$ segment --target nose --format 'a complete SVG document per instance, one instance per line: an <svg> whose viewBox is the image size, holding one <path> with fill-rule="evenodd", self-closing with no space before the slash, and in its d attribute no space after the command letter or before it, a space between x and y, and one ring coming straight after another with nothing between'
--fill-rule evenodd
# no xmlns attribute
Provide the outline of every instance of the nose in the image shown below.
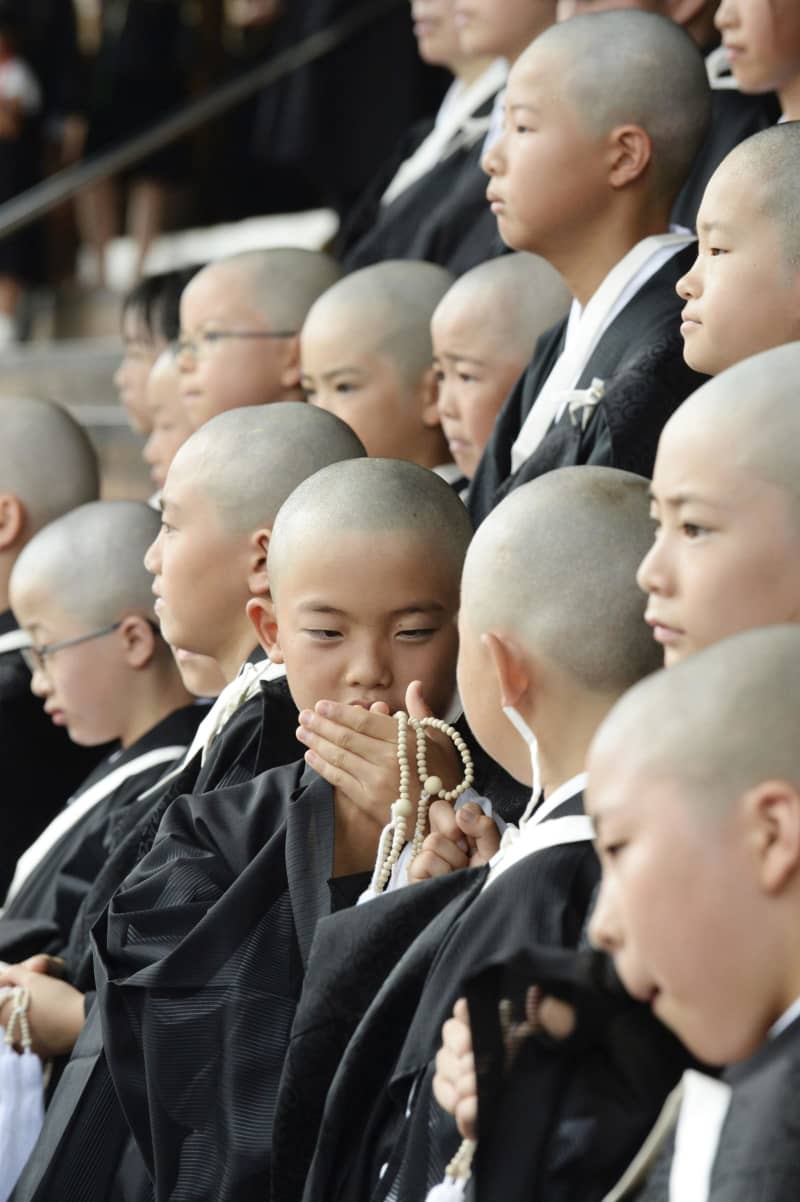
<svg viewBox="0 0 800 1202"><path fill-rule="evenodd" d="M181 334L176 344L174 360L179 372L184 373L192 371L196 363L197 358L195 346L190 337L185 334Z"/></svg>
<svg viewBox="0 0 800 1202"><path fill-rule="evenodd" d="M31 676L31 692L37 697L41 699L46 699L52 691L52 686L47 672L42 664L37 664Z"/></svg>
<svg viewBox="0 0 800 1202"><path fill-rule="evenodd" d="M682 300L687 301L695 298L701 295L702 289L700 278L700 260L698 256L690 270L676 283L676 291L678 295Z"/></svg>
<svg viewBox="0 0 800 1202"><path fill-rule="evenodd" d="M714 18L714 22L718 30L722 33L726 28L730 28L733 23L733 12L734 6L730 0L722 0Z"/></svg>
<svg viewBox="0 0 800 1202"><path fill-rule="evenodd" d="M482 156L481 165L483 172L492 178L498 175L502 174L504 168L505 132L503 132Z"/></svg>
<svg viewBox="0 0 800 1202"><path fill-rule="evenodd" d="M146 551L143 562L146 570L154 576L159 575L161 570L161 540L163 531L163 527L159 532L155 539Z"/></svg>
<svg viewBox="0 0 800 1202"><path fill-rule="evenodd" d="M146 463L151 467L156 463L158 458L157 449L154 444L154 435L152 434L147 440L142 450L142 456Z"/></svg>
<svg viewBox="0 0 800 1202"><path fill-rule="evenodd" d="M437 405L440 417L451 418L457 415L458 410L453 383L445 377L439 381L437 395Z"/></svg>
<svg viewBox="0 0 800 1202"><path fill-rule="evenodd" d="M657 537L652 546L643 559L637 571L636 580L639 587L643 592L652 595L666 595L669 591L669 574L667 568L667 554L662 542Z"/></svg>
<svg viewBox="0 0 800 1202"><path fill-rule="evenodd" d="M368 637L360 641L353 650L347 669L347 682L350 687L358 687L366 691L377 688L386 689L392 684L393 676L389 652L382 638Z"/></svg>
<svg viewBox="0 0 800 1202"><path fill-rule="evenodd" d="M616 905L613 896L613 888L609 884L608 878L604 874L589 923L588 932L590 942L597 948L612 954L620 950L623 944L622 932Z"/></svg>
<svg viewBox="0 0 800 1202"><path fill-rule="evenodd" d="M113 379L114 386L118 389L122 388L124 381L125 368L126 364L126 360L123 358L120 362L114 374Z"/></svg>

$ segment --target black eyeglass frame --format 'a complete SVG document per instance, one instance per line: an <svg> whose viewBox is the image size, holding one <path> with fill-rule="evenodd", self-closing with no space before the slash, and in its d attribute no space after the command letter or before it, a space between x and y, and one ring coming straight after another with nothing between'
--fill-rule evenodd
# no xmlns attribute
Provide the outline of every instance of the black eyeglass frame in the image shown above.
<svg viewBox="0 0 800 1202"><path fill-rule="evenodd" d="M32 643L28 646L20 648L20 652L31 674L46 670L46 658L64 649L84 643L107 635L117 630L123 624L124 618L115 622L85 634L37 647ZM147 620L147 624L151 627L155 634L161 637L160 629L154 621Z"/></svg>

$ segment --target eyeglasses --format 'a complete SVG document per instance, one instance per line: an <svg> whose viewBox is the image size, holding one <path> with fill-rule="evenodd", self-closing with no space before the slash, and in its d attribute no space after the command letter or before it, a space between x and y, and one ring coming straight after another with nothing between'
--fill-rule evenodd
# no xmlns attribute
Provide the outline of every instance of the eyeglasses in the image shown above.
<svg viewBox="0 0 800 1202"><path fill-rule="evenodd" d="M86 634L38 647L32 645L20 649L20 653L32 674L38 671L46 669L46 658L63 649L105 636L117 630L122 624L121 620Z"/></svg>
<svg viewBox="0 0 800 1202"><path fill-rule="evenodd" d="M216 344L224 340L237 339L286 339L295 337L298 331L277 331L211 330L195 336L181 335L176 342L176 354L188 353L196 357L206 356L212 352Z"/></svg>

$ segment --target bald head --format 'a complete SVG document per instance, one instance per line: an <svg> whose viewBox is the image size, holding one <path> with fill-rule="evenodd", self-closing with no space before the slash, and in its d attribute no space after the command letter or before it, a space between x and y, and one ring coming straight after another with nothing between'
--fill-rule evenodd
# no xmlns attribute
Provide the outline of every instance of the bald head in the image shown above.
<svg viewBox="0 0 800 1202"><path fill-rule="evenodd" d="M407 384L415 384L423 372L430 367L432 355L430 323L434 311L453 282L453 278L445 269L430 263L398 260L385 262L365 268L347 276L327 291L312 307L303 335L304 357L306 341L316 338L319 332L335 328L342 342L342 352L371 353L389 357Z"/></svg>
<svg viewBox="0 0 800 1202"><path fill-rule="evenodd" d="M538 255L517 252L486 261L457 279L436 308L432 322L448 323L469 314L477 336L499 342L508 356L525 363L530 359L539 336L564 316L571 302L571 296L562 277L549 263Z"/></svg>
<svg viewBox="0 0 800 1202"><path fill-rule="evenodd" d="M763 211L776 223L787 269L795 272L800 266L800 120L780 124L752 136L734 148L717 168L716 177L725 176L732 188L744 190Z"/></svg>
<svg viewBox="0 0 800 1202"><path fill-rule="evenodd" d="M626 9L579 16L551 27L532 43L534 48L551 52L560 60L563 97L576 109L589 133L600 138L622 125L635 125L646 131L653 145L653 173L660 192L670 196L676 194L687 177L706 136L711 114L711 96L703 57L689 35L670 19L648 12Z"/></svg>
<svg viewBox="0 0 800 1202"><path fill-rule="evenodd" d="M366 454L357 437L346 424L327 412L297 402L279 402L271 405L230 410L215 417L193 434L177 453L169 473L179 472L211 500L224 526L235 533L271 526L280 506L301 482L328 465ZM169 476L164 494L169 494Z"/></svg>
<svg viewBox="0 0 800 1202"><path fill-rule="evenodd" d="M297 248L277 248L243 252L212 263L197 274L187 288L187 292L199 283L206 284L211 277L221 284L230 284L246 292L248 301L276 329L299 332L313 302L339 279L341 272L335 261L324 253Z"/></svg>
<svg viewBox="0 0 800 1202"><path fill-rule="evenodd" d="M152 580L143 563L145 552L158 533L160 516L145 503L121 501L97 501L80 507L51 523L38 532L21 553L11 574L10 589L12 607L24 596L43 594L53 598L61 612L91 627L101 627L117 621L127 612L137 612L152 618L153 605Z"/></svg>
<svg viewBox="0 0 800 1202"><path fill-rule="evenodd" d="M274 526L269 549L268 570L271 586L279 590L282 565L303 543L305 537L329 533L332 539L343 532L361 532L375 535L398 533L417 537L428 554L451 566L454 578L458 580L472 530L465 508L452 488L433 472L409 462L389 459L359 459L332 465L312 476L296 489L281 508Z"/></svg>
<svg viewBox="0 0 800 1202"><path fill-rule="evenodd" d="M648 483L640 477L613 469L580 467L554 471L510 493L479 527L466 558L462 588L462 613L473 632L503 634L562 669L586 689L605 694L617 693L659 666L659 653L643 620L645 605L635 580L637 566L652 542L652 523L649 518Z"/></svg>
<svg viewBox="0 0 800 1202"><path fill-rule="evenodd" d="M800 629L796 626L773 626L745 632L724 640L649 678L630 691L613 709L596 736L589 765L601 759L610 764L619 755L627 773L646 773L650 779L675 780L687 786L693 805L702 806L708 814L728 812L742 793L766 780L786 780L800 790L800 742L797 737L797 715L800 710Z"/></svg>
<svg viewBox="0 0 800 1202"><path fill-rule="evenodd" d="M26 517L25 535L29 536L42 526L74 508L97 498L99 489L99 472L97 456L85 431L63 408L48 401L24 397L0 397L0 494L13 494L24 506Z"/></svg>
<svg viewBox="0 0 800 1202"><path fill-rule="evenodd" d="M739 363L716 376L691 395L675 413L664 428L659 446L659 456L666 452L673 441L703 438L709 446L724 447L726 459L730 466L752 474L786 492L800 519L800 341L763 352Z"/></svg>

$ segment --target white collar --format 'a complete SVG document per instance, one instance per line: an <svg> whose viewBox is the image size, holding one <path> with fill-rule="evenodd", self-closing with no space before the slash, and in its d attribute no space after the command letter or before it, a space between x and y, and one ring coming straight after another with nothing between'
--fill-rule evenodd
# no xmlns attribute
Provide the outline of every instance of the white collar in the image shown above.
<svg viewBox="0 0 800 1202"><path fill-rule="evenodd" d="M585 789L588 778L586 771L579 773L560 785L548 796L542 802L538 797L532 797L520 821L520 832L527 825L535 825L545 820L563 803L580 793Z"/></svg>
<svg viewBox="0 0 800 1202"><path fill-rule="evenodd" d="M800 1018L800 997L792 1003L773 1025L769 1030L767 1038L772 1041L777 1038L794 1023L796 1019Z"/></svg>

